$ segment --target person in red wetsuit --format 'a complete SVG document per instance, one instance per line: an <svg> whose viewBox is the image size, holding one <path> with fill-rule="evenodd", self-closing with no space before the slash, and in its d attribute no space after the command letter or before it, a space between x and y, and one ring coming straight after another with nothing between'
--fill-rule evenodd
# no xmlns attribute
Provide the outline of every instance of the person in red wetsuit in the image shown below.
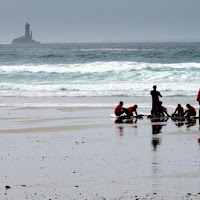
<svg viewBox="0 0 200 200"><path fill-rule="evenodd" d="M199 103L199 118L200 116L200 88L197 96L197 100ZM199 131L200 129L200 117L199 119Z"/></svg>
<svg viewBox="0 0 200 200"><path fill-rule="evenodd" d="M128 109L124 108L123 107L123 102L121 101L120 100L119 104L115 109L115 114L116 116L120 116L125 113L127 116L130 116Z"/></svg>
<svg viewBox="0 0 200 200"><path fill-rule="evenodd" d="M180 105L182 104L178 104L177 109L176 107L174 114L173 112L172 116L180 117L184 116L184 108ZM176 113L177 113L177 114L176 115Z"/></svg>
<svg viewBox="0 0 200 200"><path fill-rule="evenodd" d="M188 104L185 106L189 109L185 111L184 116L188 117L189 118L191 116L196 116L196 111L194 107L189 104Z"/></svg>
<svg viewBox="0 0 200 200"><path fill-rule="evenodd" d="M197 100L199 103L200 106L200 88L197 96Z"/></svg>
<svg viewBox="0 0 200 200"><path fill-rule="evenodd" d="M133 116L133 113L134 111L137 117L137 110L138 106L136 105L133 106L128 108L128 109L130 116Z"/></svg>

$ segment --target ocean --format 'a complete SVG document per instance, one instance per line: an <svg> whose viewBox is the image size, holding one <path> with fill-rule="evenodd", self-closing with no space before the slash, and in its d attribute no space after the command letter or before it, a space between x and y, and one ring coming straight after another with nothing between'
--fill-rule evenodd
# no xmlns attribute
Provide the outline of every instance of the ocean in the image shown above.
<svg viewBox="0 0 200 200"><path fill-rule="evenodd" d="M0 106L60 106L77 107L81 106L102 107L112 107L118 104L118 100L123 100L128 105L137 103L140 107L147 108L151 108L151 100L150 91L153 85L157 85L158 89L163 96L163 104L174 109L178 103L189 103L194 104L197 108L196 96L200 86L200 43L177 43L163 43L159 43L107 43L55 44L25 45L0 44Z"/></svg>

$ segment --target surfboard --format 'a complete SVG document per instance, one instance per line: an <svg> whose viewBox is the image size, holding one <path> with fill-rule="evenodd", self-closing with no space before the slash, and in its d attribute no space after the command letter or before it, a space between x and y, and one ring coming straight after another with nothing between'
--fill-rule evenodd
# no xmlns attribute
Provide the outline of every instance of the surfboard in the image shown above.
<svg viewBox="0 0 200 200"><path fill-rule="evenodd" d="M110 116L111 118L120 119L130 119L130 117L125 116L127 115L116 116L115 114L111 114Z"/></svg>
<svg viewBox="0 0 200 200"><path fill-rule="evenodd" d="M173 120L183 120L188 119L188 117L175 117L161 116L158 117L149 115L146 117L152 119L157 119L170 118ZM199 116L192 116L189 118L195 120L193 119L199 119Z"/></svg>
<svg viewBox="0 0 200 200"><path fill-rule="evenodd" d="M131 116L129 117L125 115L117 116L114 114L110 114L111 119L112 118L116 118L117 120L117 118L124 119L130 119L131 117ZM138 114L137 116L133 116L135 118L143 118L144 115L142 114Z"/></svg>
<svg viewBox="0 0 200 200"><path fill-rule="evenodd" d="M188 119L188 117L171 117L171 119L175 120L179 120ZM190 119L199 119L199 116L191 116Z"/></svg>

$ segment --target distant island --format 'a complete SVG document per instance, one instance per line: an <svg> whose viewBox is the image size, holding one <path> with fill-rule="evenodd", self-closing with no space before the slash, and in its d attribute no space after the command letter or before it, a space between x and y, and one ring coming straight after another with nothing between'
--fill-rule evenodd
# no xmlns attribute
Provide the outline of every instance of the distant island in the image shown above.
<svg viewBox="0 0 200 200"><path fill-rule="evenodd" d="M26 23L25 28L25 35L21 37L17 38L12 41L12 44L40 44L40 42L38 42L32 39L32 31L30 31L30 24Z"/></svg>

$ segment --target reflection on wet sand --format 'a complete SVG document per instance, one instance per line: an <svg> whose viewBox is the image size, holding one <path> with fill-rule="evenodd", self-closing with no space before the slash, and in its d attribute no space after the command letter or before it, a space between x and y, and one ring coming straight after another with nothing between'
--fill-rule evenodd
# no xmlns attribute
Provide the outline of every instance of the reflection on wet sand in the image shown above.
<svg viewBox="0 0 200 200"><path fill-rule="evenodd" d="M161 122L167 122L168 118L165 118L161 119L151 119L151 123L152 121L154 124L153 123L152 126L152 132L153 136L154 134L158 134L161 133L162 126L166 126L163 124L159 124L160 121ZM154 122L158 122L158 123L155 124L156 123Z"/></svg>
<svg viewBox="0 0 200 200"><path fill-rule="evenodd" d="M188 129L189 127L194 126L196 125L196 119L177 119L175 120L171 120L176 123L175 124L175 125L180 128L180 127L184 126L184 123Z"/></svg>
<svg viewBox="0 0 200 200"><path fill-rule="evenodd" d="M185 123L187 127L188 128L192 126L195 126L196 124L196 119L192 119L194 120L189 120Z"/></svg>
<svg viewBox="0 0 200 200"><path fill-rule="evenodd" d="M161 139L158 137L152 137L152 143L153 151L156 151L157 150L157 146L161 144Z"/></svg>
<svg viewBox="0 0 200 200"><path fill-rule="evenodd" d="M115 120L115 124L134 124L135 123L136 125L137 121L137 117L136 119L127 119L119 118ZM120 136L123 136L124 134L124 128L125 127L121 126L116 127L118 128Z"/></svg>

